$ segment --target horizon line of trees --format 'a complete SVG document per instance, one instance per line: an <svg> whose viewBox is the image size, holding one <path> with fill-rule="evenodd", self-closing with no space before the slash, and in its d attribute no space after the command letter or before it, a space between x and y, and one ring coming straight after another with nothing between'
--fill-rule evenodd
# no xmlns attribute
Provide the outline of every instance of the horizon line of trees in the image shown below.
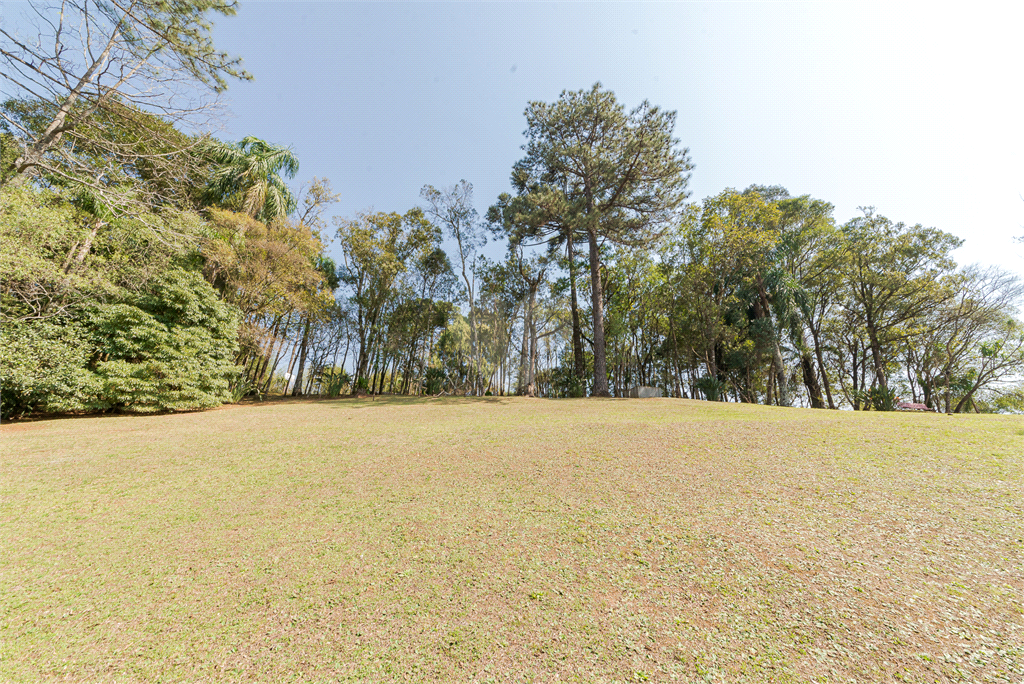
<svg viewBox="0 0 1024 684"><path fill-rule="evenodd" d="M272 392L334 396L369 393L624 397L635 385L658 386L670 397L837 409L891 410L907 399L944 412L1024 410L1024 327L1017 316L1024 288L1018 276L992 268L957 265L951 255L962 241L936 228L894 222L865 207L863 215L838 225L829 202L774 186L727 189L698 203L688 202L692 162L674 134L675 115L645 102L628 112L602 84L527 106L524 157L511 168L511 191L498 197L480 219L471 183L421 188L422 207L327 218L338 197L327 179L315 179L294 196L285 182L300 169L292 150L249 136L234 144L181 131L211 104L181 94L222 91L228 78L249 78L237 61L212 48L207 15L234 13L235 3L216 0L180 5L132 0L64 2L65 12L89 19L75 24L40 14L55 39L52 48L25 43L3 30L5 76L21 93L0 103L0 240L0 367L4 418L38 411L191 410ZM480 251L490 237L507 245L503 257L490 260ZM327 251L336 238L338 261Z"/></svg>

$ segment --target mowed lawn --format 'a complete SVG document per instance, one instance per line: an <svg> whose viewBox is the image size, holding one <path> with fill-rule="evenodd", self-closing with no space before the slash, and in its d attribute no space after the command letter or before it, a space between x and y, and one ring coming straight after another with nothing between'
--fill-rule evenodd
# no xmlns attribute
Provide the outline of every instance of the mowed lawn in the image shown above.
<svg viewBox="0 0 1024 684"><path fill-rule="evenodd" d="M671 400L537 400L513 398L308 401L237 406L204 413L67 419L0 426L0 681L163 682L468 682L473 681L920 682L1024 680L1024 421L1019 417L830 412Z"/></svg>

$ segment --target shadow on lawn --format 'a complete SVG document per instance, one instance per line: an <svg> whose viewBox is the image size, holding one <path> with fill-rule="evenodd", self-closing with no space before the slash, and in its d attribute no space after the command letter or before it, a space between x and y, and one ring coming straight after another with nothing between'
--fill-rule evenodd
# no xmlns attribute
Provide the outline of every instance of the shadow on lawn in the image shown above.
<svg viewBox="0 0 1024 684"><path fill-rule="evenodd" d="M332 404L334 408L342 408L359 409L379 407L416 405L426 406L435 405L471 405L490 404L501 405L508 404L509 397L503 396L487 396L483 397L471 396L418 396L396 395L360 395L356 397L346 396L321 401Z"/></svg>
<svg viewBox="0 0 1024 684"><path fill-rule="evenodd" d="M160 416L179 415L229 410L242 408L279 406L287 404L318 404L329 405L333 408L345 408L356 409L391 406L420 405L507 404L510 397L504 396L478 397L454 396L438 396L376 395L344 396L333 398L311 395L297 397L274 395L261 398L247 397L236 403L226 404L211 408L182 411L133 412L121 410L65 413L59 414L32 414L13 419L0 420L0 430L13 430L19 427L41 422L104 418L129 418L142 419Z"/></svg>

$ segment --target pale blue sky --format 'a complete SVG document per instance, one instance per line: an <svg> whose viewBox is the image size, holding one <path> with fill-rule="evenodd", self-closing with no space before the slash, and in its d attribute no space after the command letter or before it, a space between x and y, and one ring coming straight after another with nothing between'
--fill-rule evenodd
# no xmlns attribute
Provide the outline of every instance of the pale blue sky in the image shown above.
<svg viewBox="0 0 1024 684"><path fill-rule="evenodd" d="M695 162L691 200L754 183L785 185L794 195L807 193L835 204L839 222L855 216L859 205L872 205L891 219L934 226L967 238L958 260L995 264L1024 274L1024 247L1011 239L1024 233L1024 124L1020 105L1024 55L1024 5L1005 2L960 4L841 2L538 2L523 3L317 2L243 0L238 17L218 19L215 35L218 47L242 56L256 81L232 84L225 100L232 112L220 137L236 140L247 134L294 147L302 165L295 187L316 175L330 178L343 199L333 212L345 216L361 209L404 211L418 203L422 184L447 185L464 178L474 183L480 213L508 186L511 164L522 156L523 110L530 99L554 101L563 89L584 89L599 80L629 108L644 100L679 112L676 134Z"/></svg>

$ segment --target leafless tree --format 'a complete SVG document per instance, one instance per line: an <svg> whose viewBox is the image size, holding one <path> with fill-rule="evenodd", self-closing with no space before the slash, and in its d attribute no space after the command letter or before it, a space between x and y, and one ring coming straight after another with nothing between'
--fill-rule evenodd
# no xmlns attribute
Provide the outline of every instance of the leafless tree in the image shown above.
<svg viewBox="0 0 1024 684"><path fill-rule="evenodd" d="M210 36L210 14L233 15L237 8L236 0L196 0L188 2L165 2L158 0L39 0L30 2L31 13L24 22L0 25L2 74L10 97L0 109L0 122L19 148L8 183L21 184L31 177L44 184L74 187L116 214L139 204L159 202L158 195L190 172L184 160L197 156L185 154L203 143L201 137L182 135L175 127L195 130L209 123L229 77L251 79L240 67L240 59L216 50ZM127 179L142 177L149 181L150 197L141 197L136 183L127 191Z"/></svg>

